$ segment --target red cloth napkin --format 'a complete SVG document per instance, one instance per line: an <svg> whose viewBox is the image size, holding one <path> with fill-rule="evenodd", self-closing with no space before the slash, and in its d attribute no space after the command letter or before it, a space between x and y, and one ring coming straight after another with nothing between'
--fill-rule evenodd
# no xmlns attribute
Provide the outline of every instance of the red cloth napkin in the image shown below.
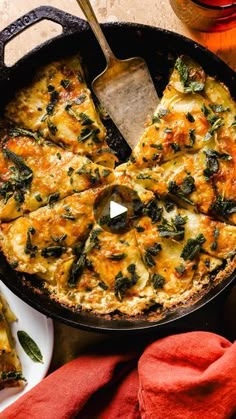
<svg viewBox="0 0 236 419"><path fill-rule="evenodd" d="M67 364L50 375L3 412L0 417L6 419L141 419L219 419L232 418L236 412L236 342L232 344L224 338L208 332L192 332L171 336L158 340L147 347L140 356L136 353L131 353L84 355Z"/></svg>

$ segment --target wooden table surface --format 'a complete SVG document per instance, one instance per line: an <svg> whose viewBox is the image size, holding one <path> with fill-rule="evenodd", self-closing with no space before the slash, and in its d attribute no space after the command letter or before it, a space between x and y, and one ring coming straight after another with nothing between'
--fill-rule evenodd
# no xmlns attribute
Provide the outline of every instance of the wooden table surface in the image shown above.
<svg viewBox="0 0 236 419"><path fill-rule="evenodd" d="M232 30L222 33L202 33L190 30L176 17L169 4L168 0L91 0L93 6L100 22L117 21L126 21L143 23L171 30L182 34L193 39L209 48L218 55L236 71L236 28ZM80 352L85 350L88 346L104 339L102 335L79 331L59 324L55 322L55 334L56 342L53 360L52 369L57 367L66 361L74 357ZM57 25L48 21L44 21L27 30L9 43L5 49L5 61L7 65L11 65L36 45L54 36L60 32L61 28ZM0 0L0 31L13 21L30 10L44 4L49 5L62 9L72 14L83 17L79 7L75 0L47 0L42 4L42 0Z"/></svg>

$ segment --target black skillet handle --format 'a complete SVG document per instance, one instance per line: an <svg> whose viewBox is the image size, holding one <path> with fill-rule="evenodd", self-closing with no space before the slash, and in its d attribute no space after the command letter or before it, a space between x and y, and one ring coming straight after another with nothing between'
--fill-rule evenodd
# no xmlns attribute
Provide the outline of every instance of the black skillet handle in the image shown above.
<svg viewBox="0 0 236 419"><path fill-rule="evenodd" d="M19 18L4 29L0 33L0 80L3 76L4 78L10 69L6 66L4 62L4 49L6 44L13 38L31 26L40 21L44 20L48 20L52 21L61 25L63 29L63 34L69 34L74 32L77 30L83 30L83 28L87 27L87 23L83 20L77 17L60 10L53 7L47 6L42 6L32 10L26 14ZM2 71L2 77L1 76Z"/></svg>

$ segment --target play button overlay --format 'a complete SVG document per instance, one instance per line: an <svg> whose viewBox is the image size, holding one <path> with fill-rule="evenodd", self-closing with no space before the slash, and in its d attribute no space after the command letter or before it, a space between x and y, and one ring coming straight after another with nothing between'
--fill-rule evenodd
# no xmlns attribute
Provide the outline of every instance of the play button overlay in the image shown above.
<svg viewBox="0 0 236 419"><path fill-rule="evenodd" d="M113 201L110 201L110 217L111 219L116 217L122 214L123 214L128 211L128 209L122 205L119 204Z"/></svg>
<svg viewBox="0 0 236 419"><path fill-rule="evenodd" d="M122 234L134 228L140 216L142 215L143 207L142 203L137 193L133 190L125 186L119 185L113 185L104 189L97 198L94 205L94 215L97 222L103 229L114 234Z"/></svg>

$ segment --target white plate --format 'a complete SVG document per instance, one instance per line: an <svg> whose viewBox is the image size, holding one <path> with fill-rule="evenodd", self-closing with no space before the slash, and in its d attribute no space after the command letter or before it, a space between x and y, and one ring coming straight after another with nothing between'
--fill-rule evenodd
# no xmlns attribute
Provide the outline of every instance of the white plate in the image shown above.
<svg viewBox="0 0 236 419"><path fill-rule="evenodd" d="M16 349L22 364L23 374L27 381L26 387L20 390L17 388L9 388L0 391L0 412L11 404L42 380L48 370L51 360L53 348L53 324L52 320L41 314L17 297L0 281L0 291L6 299L18 320L12 324L11 329L16 342ZM29 334L39 347L43 356L44 363L35 363L28 357L19 343L17 336L17 330L23 330Z"/></svg>

